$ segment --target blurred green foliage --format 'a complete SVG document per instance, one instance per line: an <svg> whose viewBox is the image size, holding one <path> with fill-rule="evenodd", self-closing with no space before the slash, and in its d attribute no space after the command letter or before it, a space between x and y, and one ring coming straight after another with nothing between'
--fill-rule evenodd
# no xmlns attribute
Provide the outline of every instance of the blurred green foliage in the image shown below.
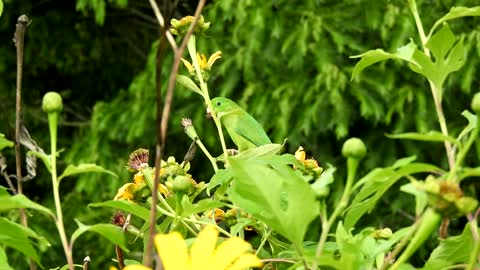
<svg viewBox="0 0 480 270"><path fill-rule="evenodd" d="M369 150L363 173L375 166L389 166L396 158L416 154L419 160L445 166L445 155L443 146L385 139L384 134L412 131L423 132L438 128L434 107L427 83L420 75L405 71L403 63L391 61L370 68L350 82L351 71L357 60L348 58L373 48L384 48L391 51L408 43L409 39L416 36L416 29L405 0L361 0L255 1L215 0L208 3L203 14L212 24L206 36L198 39L199 51L208 55L218 50L223 52L222 58L214 66L209 84L213 96L226 96L236 101L263 124L274 143L288 138L288 151L292 152L302 144L321 164L338 163L342 140L353 136L363 138ZM112 213L84 208L86 204L113 198L117 189L130 178L125 166L130 152L141 147L153 149L156 133L155 89L159 29L147 1L106 0L48 1L37 2L4 0L4 8L0 23L0 56L0 111L0 131L13 139L15 92L15 48L11 42L17 17L25 12L32 21L27 30L24 72L24 121L39 145L47 147L46 116L40 112L41 96L48 91L58 91L63 95L65 106L59 144L67 149L65 157L69 162L94 162L119 174L119 181L105 175L88 174L63 185L66 217L70 232L75 228L73 218L77 217L84 223L104 222ZM444 108L450 131L455 134L466 122L459 114L469 106L471 96L480 86L477 75L480 58L480 18L467 18L450 23L454 33L465 37L468 54L466 65L446 82ZM179 124L182 117L191 117L199 135L213 153L221 153L213 123L205 118L205 108L200 98L180 85L175 93L166 152L181 159L191 143ZM424 25L428 29L436 19L455 5L472 6L479 3L475 0L417 1ZM412 202L400 199L382 202L388 207L378 207L378 212L371 214L370 223L393 226L408 223L399 212ZM81 261L86 254L102 266L114 256L113 248L106 243L99 244L93 236L77 243L76 262ZM41 165L37 179L26 185L26 194L36 201L49 205L49 182L43 178ZM172 8L172 1L159 1L176 19L193 13L196 1L178 1L177 6ZM212 173L208 160L198 153L192 164L192 175L201 180L208 180ZM61 265L62 259L58 239L51 238L54 248L48 249L43 257L47 266ZM167 49L160 80L164 91L171 64L171 52ZM33 219L32 228L44 236L54 230L45 227L46 221ZM14 265L23 265L24 261L15 256L9 261ZM12 155L8 168L14 168ZM473 155L469 162L479 161Z"/></svg>

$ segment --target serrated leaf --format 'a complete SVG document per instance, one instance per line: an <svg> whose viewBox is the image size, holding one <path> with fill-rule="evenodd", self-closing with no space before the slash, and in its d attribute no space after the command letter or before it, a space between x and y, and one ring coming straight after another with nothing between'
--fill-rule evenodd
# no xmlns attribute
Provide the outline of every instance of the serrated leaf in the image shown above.
<svg viewBox="0 0 480 270"><path fill-rule="evenodd" d="M1 134L0 132L0 151L5 148L9 147L13 147L14 145L13 141L11 141L5 138L4 134ZM1 11L0 9L0 13L1 15Z"/></svg>
<svg viewBox="0 0 480 270"><path fill-rule="evenodd" d="M284 145L285 144L265 144L267 145L262 145L257 147L248 149L239 153L239 154L232 157L230 158L241 159L247 159L255 157L259 157L269 155L274 155L279 153L282 149Z"/></svg>
<svg viewBox="0 0 480 270"><path fill-rule="evenodd" d="M434 36L429 39L425 46L430 49L434 56L437 60L443 60L452 47L456 41L456 38L449 26L446 23Z"/></svg>
<svg viewBox="0 0 480 270"><path fill-rule="evenodd" d="M475 6L477 7L466 8L468 7L452 7L448 13L444 16L435 22L429 33L428 38L430 38L438 26L442 25L446 21L458 18L470 16L480 16L480 6Z"/></svg>
<svg viewBox="0 0 480 270"><path fill-rule="evenodd" d="M43 162L48 171L51 173L51 160L50 155L45 154L38 151L29 151L28 150L27 155L32 155L37 157L40 158Z"/></svg>
<svg viewBox="0 0 480 270"><path fill-rule="evenodd" d="M75 220L79 228L76 229L72 235L71 239L71 243L72 247L76 239L84 233L88 231L97 233L111 242L116 245L122 248L123 250L128 251L128 249L126 245L126 241L125 232L123 232L121 227L111 224L104 224L86 225L77 220Z"/></svg>
<svg viewBox="0 0 480 270"><path fill-rule="evenodd" d="M111 201L107 201L98 203L92 203L87 206L90 207L109 207L124 211L132 214L136 216L141 218L146 221L149 221L150 217L150 213L149 210L141 206L131 202L129 202L125 200L109 200Z"/></svg>
<svg viewBox="0 0 480 270"><path fill-rule="evenodd" d="M375 206L377 202L388 189L399 180L408 175L424 172L433 173L437 172L439 173L443 171L434 165L422 163L412 163L399 168L388 167L386 168L379 168L375 169L358 181L364 184L353 200L350 206L346 211L344 222L345 229L351 229L364 214L371 211Z"/></svg>
<svg viewBox="0 0 480 270"><path fill-rule="evenodd" d="M449 265L460 264L464 264L468 263L469 259L471 253L474 248L474 242L470 228L470 223L467 223L461 235L453 236L443 239L440 243L432 252L424 267L425 270L429 270L440 269L445 266Z"/></svg>
<svg viewBox="0 0 480 270"><path fill-rule="evenodd" d="M225 204L221 202L210 199L207 198L199 201L193 204L188 203L188 204L183 205L183 211L181 216L183 217L187 217L191 215L207 211L215 208L219 208L225 206Z"/></svg>
<svg viewBox="0 0 480 270"><path fill-rule="evenodd" d="M473 114L467 110L465 110L460 114L463 116L467 119L468 123L468 125L461 131L457 137L457 141L460 141L467 135L475 128L477 127L477 116Z"/></svg>
<svg viewBox="0 0 480 270"><path fill-rule="evenodd" d="M371 50L364 53L360 55L354 56L349 57L352 58L361 58L361 60L356 64L352 73L351 80L360 73L364 69L376 63L390 59L401 59L406 61L414 65L417 65L412 56L418 51L417 45L411 40L410 43L398 49L396 53L388 53L381 49Z"/></svg>
<svg viewBox="0 0 480 270"><path fill-rule="evenodd" d="M257 158L246 160L230 159L230 167L234 175L234 179L228 193L233 203L251 214L256 218L264 222L274 230L293 243L297 248L301 248L304 236L307 228L310 223L318 214L319 210L319 206L315 199L315 195L309 184L304 181L291 167L285 165L285 160L272 158L277 156L269 156L262 158Z"/></svg>
<svg viewBox="0 0 480 270"><path fill-rule="evenodd" d="M68 176L76 175L77 174L93 172L103 173L107 173L116 177L117 177L117 175L111 171L107 170L102 167L92 163L83 163L85 164L73 165L68 165L64 172L59 176L58 180L59 182L64 178Z"/></svg>
<svg viewBox="0 0 480 270"><path fill-rule="evenodd" d="M181 85L192 91L201 95L202 97L203 95L203 94L199 87L196 85L190 77L183 75L177 75L176 81Z"/></svg>
<svg viewBox="0 0 480 270"><path fill-rule="evenodd" d="M39 256L30 238L34 238L38 240L48 244L48 242L43 238L37 235L34 231L29 228L13 222L5 218L0 218L0 231L2 232L0 235L0 244L13 248L22 253L28 257L33 259L37 264L41 265Z"/></svg>
<svg viewBox="0 0 480 270"><path fill-rule="evenodd" d="M421 141L440 142L448 141L455 144L459 143L453 138L448 136L446 136L440 132L436 131L428 131L430 132L424 134L420 133L411 132L407 133L395 134L386 134L385 136L392 139L402 139L417 140Z"/></svg>
<svg viewBox="0 0 480 270"><path fill-rule="evenodd" d="M213 176L210 181L207 185L207 190L206 188L207 195L210 195L210 191L215 187L219 185L221 185L228 182L228 181L232 179L233 175L232 171L228 168L224 169L221 169L216 172Z"/></svg>
<svg viewBox="0 0 480 270"><path fill-rule="evenodd" d="M32 201L24 195L22 194L16 194L18 195L10 196L0 196L0 211L4 211L12 209L27 208L36 210L51 217L55 217L55 216L51 210L43 206Z"/></svg>

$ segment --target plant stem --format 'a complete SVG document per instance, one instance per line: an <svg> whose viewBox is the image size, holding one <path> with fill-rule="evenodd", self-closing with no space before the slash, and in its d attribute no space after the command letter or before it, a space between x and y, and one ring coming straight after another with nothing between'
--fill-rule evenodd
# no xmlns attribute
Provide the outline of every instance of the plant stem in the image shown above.
<svg viewBox="0 0 480 270"><path fill-rule="evenodd" d="M207 157L211 163L213 167L215 172L219 171L218 170L218 165L216 164L216 160L209 152L198 137L197 138L196 143L204 153Z"/></svg>
<svg viewBox="0 0 480 270"><path fill-rule="evenodd" d="M17 189L12 189L18 194L23 194L23 186L22 181L23 181L21 165L20 135L22 123L21 100L22 93L21 89L22 83L23 61L24 53L24 38L25 32L28 22L28 18L26 15L22 15L17 19L16 30L14 36L14 42L16 47L17 57L17 70L16 85L17 83L16 92L16 114L15 137L15 151L16 169ZM26 213L24 208L19 209L21 222L22 226L28 227L28 222ZM33 260L29 257L29 266L30 270L35 270L36 266Z"/></svg>
<svg viewBox="0 0 480 270"><path fill-rule="evenodd" d="M354 180L356 176L356 172L359 164L359 159L353 158L347 158L347 173L348 173L345 187L340 201L332 214L329 218L327 222L322 222L322 231L320 236L319 243L316 250L315 259L312 265L312 270L316 270L318 267L318 261L322 254L324 246L328 237L328 234L333 224L338 216L344 209L348 204L351 188L353 184ZM326 217L326 215L320 215L322 216Z"/></svg>
<svg viewBox="0 0 480 270"><path fill-rule="evenodd" d="M56 218L55 222L59 233L64 250L68 265L70 270L74 269L72 254L72 251L68 243L63 221L63 216L59 192L59 182L57 176L56 159L57 151L56 147L57 143L57 127L59 114L58 112L48 113L48 120L50 133L51 147L51 170L53 190L54 200L56 211Z"/></svg>
<svg viewBox="0 0 480 270"><path fill-rule="evenodd" d="M470 221L470 225L472 232L475 245L470 255L469 261L466 270L474 270L478 260L479 262L480 260L480 240L478 237L478 224L476 218L476 214L475 217Z"/></svg>

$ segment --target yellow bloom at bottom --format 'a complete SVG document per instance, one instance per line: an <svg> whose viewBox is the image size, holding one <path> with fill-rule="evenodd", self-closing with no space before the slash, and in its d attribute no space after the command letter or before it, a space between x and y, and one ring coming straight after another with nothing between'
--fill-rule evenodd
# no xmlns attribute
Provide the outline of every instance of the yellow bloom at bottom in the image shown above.
<svg viewBox="0 0 480 270"><path fill-rule="evenodd" d="M260 259L251 253L248 253L251 248L249 243L239 238L231 238L226 240L217 247L216 244L218 237L218 232L214 226L208 226L200 232L192 246L190 252L188 252L187 246L182 236L177 232L156 235L155 240L155 245L164 267L164 270L243 270L252 267L261 267L262 263ZM149 270L150 268L138 265L129 265L123 270Z"/></svg>

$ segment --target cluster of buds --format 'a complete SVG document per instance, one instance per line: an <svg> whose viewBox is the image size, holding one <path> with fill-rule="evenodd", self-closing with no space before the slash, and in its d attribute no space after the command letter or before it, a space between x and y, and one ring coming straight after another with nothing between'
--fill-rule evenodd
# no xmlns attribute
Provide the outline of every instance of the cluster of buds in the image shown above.
<svg viewBox="0 0 480 270"><path fill-rule="evenodd" d="M205 212L204 216L210 220L214 220L216 224L222 223L226 226L230 228L237 224L239 219L244 218L252 220L252 224L256 222L253 216L242 210L235 208L229 209L226 211L216 208ZM244 229L250 231L254 229L250 226L245 226Z"/></svg>
<svg viewBox="0 0 480 270"><path fill-rule="evenodd" d="M294 168L297 169L301 170L304 175L312 176L314 179L319 178L323 171L323 168L319 166L317 161L316 160L312 158L310 159L306 159L306 154L304 149L301 145L295 153L295 157L303 166L298 168Z"/></svg>
<svg viewBox="0 0 480 270"><path fill-rule="evenodd" d="M148 164L149 151L145 149L137 149L130 156L128 164L129 168L137 172L133 175L133 182L123 185L118 191L115 200L126 200L136 202L145 202L148 197L150 197L153 189L153 183L155 168L150 167ZM179 193L190 195L204 188L204 183L198 183L193 179L191 175L187 173L190 167L189 163L182 166L176 162L174 157L170 157L165 161L161 160L161 167L159 171L159 192L166 197Z"/></svg>
<svg viewBox="0 0 480 270"><path fill-rule="evenodd" d="M464 196L464 195L458 183L441 179L437 179L431 175L426 178L425 182L415 182L414 184L417 189L423 191L427 194L429 204L438 212L447 217L458 217L472 212L478 206L478 201L471 197Z"/></svg>
<svg viewBox="0 0 480 270"><path fill-rule="evenodd" d="M171 19L170 24L171 22L171 26L170 31L173 35L181 36L184 36L187 32L190 26L194 21L195 17L191 16L186 16L179 20L175 19ZM205 22L204 17L202 16L201 15L195 26L194 32L192 32L196 35L199 34L203 34L207 31L210 26L210 22Z"/></svg>

